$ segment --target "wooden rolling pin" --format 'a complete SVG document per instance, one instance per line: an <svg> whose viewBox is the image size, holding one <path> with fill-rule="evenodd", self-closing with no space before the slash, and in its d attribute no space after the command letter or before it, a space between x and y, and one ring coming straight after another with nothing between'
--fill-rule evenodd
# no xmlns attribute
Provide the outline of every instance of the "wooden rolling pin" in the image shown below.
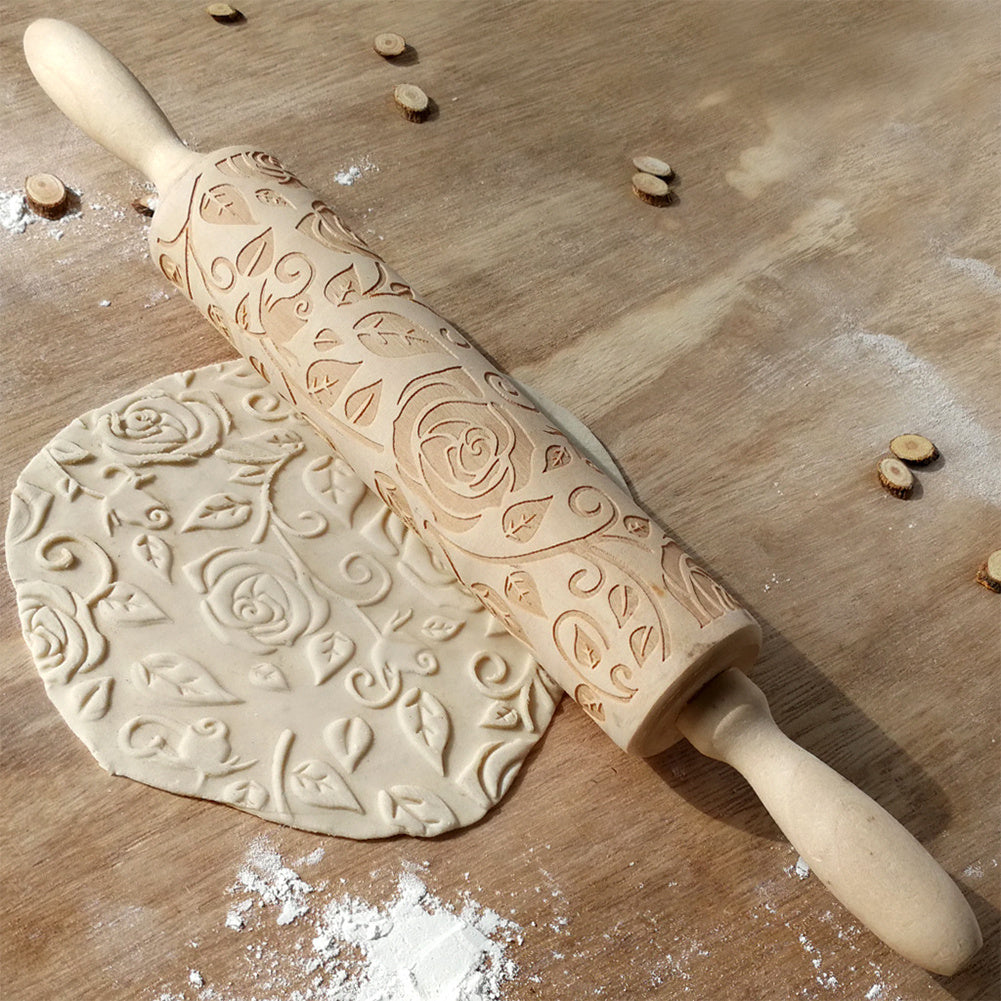
<svg viewBox="0 0 1001 1001"><path fill-rule="evenodd" d="M864 794L782 735L773 722L763 695L743 674L759 653L760 631L754 620L658 527L625 490L587 460L567 433L537 408L273 156L242 145L199 155L181 142L155 102L128 69L84 32L62 21L40 20L25 32L25 51L32 71L51 98L83 131L152 180L160 194L149 237L153 262L280 393L298 408L400 517L512 633L526 642L553 677L622 748L641 755L657 754L683 733L703 753L727 761L743 773L804 859L847 908L902 955L934 972L953 973L982 945L977 921L955 884L909 833Z"/></svg>

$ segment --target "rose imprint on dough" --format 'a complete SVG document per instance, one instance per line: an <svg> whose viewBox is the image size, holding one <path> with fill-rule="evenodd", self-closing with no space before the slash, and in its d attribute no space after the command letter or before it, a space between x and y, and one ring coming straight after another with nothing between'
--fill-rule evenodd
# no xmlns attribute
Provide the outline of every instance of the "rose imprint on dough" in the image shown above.
<svg viewBox="0 0 1001 1001"><path fill-rule="evenodd" d="M154 786L227 804L277 822L321 833L366 838L396 835L431 836L478 820L505 792L550 720L561 692L525 649L325 441L243 361L172 375L74 421L27 465L13 492L6 547L24 636L50 700L104 769ZM459 462L476 467L480 443L461 439Z"/></svg>

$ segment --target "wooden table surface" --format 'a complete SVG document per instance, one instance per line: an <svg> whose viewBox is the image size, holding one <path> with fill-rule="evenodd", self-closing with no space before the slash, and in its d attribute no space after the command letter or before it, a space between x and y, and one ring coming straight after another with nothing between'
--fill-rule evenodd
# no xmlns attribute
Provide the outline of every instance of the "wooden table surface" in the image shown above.
<svg viewBox="0 0 1001 1001"><path fill-rule="evenodd" d="M0 232L4 502L27 460L76 415L170 372L232 356L231 349L153 272L144 245L144 220L129 207L143 180L70 126L31 79L19 43L34 16L66 17L94 34L135 70L196 150L248 141L281 157L496 362L583 418L616 456L640 501L758 617L766 635L757 677L785 731L870 793L906 825L960 883L983 926L987 945L967 971L946 980L910 966L866 932L808 875L739 776L681 743L653 760L627 758L567 699L508 800L476 827L433 841L347 842L285 829L218 805L178 797L104 774L50 706L19 633L12 589L5 577L0 709L3 729L2 996L10 1001L265 997L246 943L223 925L236 872L259 835L289 860L326 848L309 874L376 902L404 863L420 863L430 890L452 903L465 891L523 927L506 1001L596 999L999 999L999 597L973 582L977 566L1000 544L998 8L997 2L792 2L781 0L332 3L243 1L243 23L217 25L198 3L14 0L0 15L0 190L14 192L30 172L53 171L81 194L79 216ZM925 432L942 451L907 502L880 490L873 465L896 433ZM651 208L630 194L630 157L643 152L667 159L678 172L673 204ZM437 104L432 120L413 126L391 106L393 84L418 83ZM374 55L370 40L382 29L402 32L415 50L396 65ZM362 174L349 186L336 178L355 165Z"/></svg>

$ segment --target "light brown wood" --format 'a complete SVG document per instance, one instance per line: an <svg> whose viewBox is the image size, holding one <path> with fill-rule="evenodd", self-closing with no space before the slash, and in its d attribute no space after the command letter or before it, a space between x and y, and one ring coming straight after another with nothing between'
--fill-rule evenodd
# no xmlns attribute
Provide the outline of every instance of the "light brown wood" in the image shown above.
<svg viewBox="0 0 1001 1001"><path fill-rule="evenodd" d="M427 94L419 87L413 84L399 84L394 89L393 94L394 100L397 106L408 120L416 122L423 121L428 114L430 103Z"/></svg>
<svg viewBox="0 0 1001 1001"><path fill-rule="evenodd" d="M245 946L261 942L223 928L231 886L250 842L264 832L291 862L323 844L328 854L309 874L374 900L402 862L427 862L432 889L456 903L462 891L516 913L525 941L513 954L523 969L504 1001L591 997L740 997L854 1001L870 992L922 1001L999 997L997 934L997 598L971 579L997 518L977 427L999 440L992 399L995 201L990 149L996 129L992 5L914 8L873 3L720 5L710 22L701 4L576 5L440 3L406 7L392 27L440 47L420 54L444 114L419 130L391 129L372 111L387 94L386 68L369 49L386 13L363 2L343 7L354 38L332 60L329 5L309 2L254 18L222 48L203 22L158 2L123 6L28 0L0 28L9 55L1 72L19 97L0 110L5 143L0 189L14 190L43 163L82 192L83 217L0 234L5 263L5 463L8 484L42 443L97 396L109 401L154 378L229 355L149 269L141 219L128 208L140 179L65 125L19 61L20 32L35 15L75 17L142 72L184 133L210 145L241 136L279 154L500 365L577 410L612 448L642 501L766 623L765 655L756 675L782 728L875 797L959 878L984 926L987 943L971 968L946 982L921 973L859 930L778 836L738 775L679 745L650 764L626 758L567 700L506 804L486 822L444 842L342 843L263 825L239 814L107 777L66 731L33 676L7 589L3 653L4 885L9 887L2 947L6 994L48 1001L191 993L187 970L197 968L222 997L263 996ZM628 150L654 123L686 170L672 211L653 212L623 194ZM896 429L921 427L948 459L921 476L922 494L908 504L887 503L871 465ZM332 183L333 172L368 159L378 167L347 188ZM568 122L565 101L538 102L540 88L568 95L588 116ZM269 67L266 96L246 83L249 63ZM927 197L928 156L950 181ZM576 165L555 199L549 178L570 160ZM676 59L679 36L697 45L698 59ZM41 285L56 260L60 282ZM482 46L486 17L496 44Z"/></svg>
<svg viewBox="0 0 1001 1001"><path fill-rule="evenodd" d="M670 198L671 189L663 178L650 173L640 171L633 174L632 179L632 185L633 193L641 200L651 204L660 205L665 204Z"/></svg>
<svg viewBox="0 0 1001 1001"><path fill-rule="evenodd" d="M896 457L913 466L922 466L927 465L939 457L939 453L932 441L922 435L916 434L903 434L892 439L889 446L891 451Z"/></svg>
<svg viewBox="0 0 1001 1001"><path fill-rule="evenodd" d="M241 20L242 16L241 12L230 4L220 2L210 4L206 7L206 11L211 17L217 21L225 23L229 23Z"/></svg>
<svg viewBox="0 0 1001 1001"><path fill-rule="evenodd" d="M377 53L385 58L390 59L400 56L406 51L407 45L404 37L394 32L383 32L375 36L373 43L373 48Z"/></svg>
<svg viewBox="0 0 1001 1001"><path fill-rule="evenodd" d="M669 164L659 158L647 155L640 155L633 158L632 162L637 171L656 176L665 180L669 180L673 175L673 171Z"/></svg>
<svg viewBox="0 0 1001 1001"><path fill-rule="evenodd" d="M894 456L886 456L881 459L877 465L877 473L880 484L889 492L895 496L904 499L910 497L914 487L915 479L912 473L902 461Z"/></svg>
<svg viewBox="0 0 1001 1001"><path fill-rule="evenodd" d="M978 570L976 577L977 581L992 591L1001 592L1001 549L993 551L988 558Z"/></svg>
<svg viewBox="0 0 1001 1001"><path fill-rule="evenodd" d="M24 189L29 208L38 215L48 219L57 219L65 213L68 205L68 193L62 181L54 175L49 173L32 174L25 180Z"/></svg>

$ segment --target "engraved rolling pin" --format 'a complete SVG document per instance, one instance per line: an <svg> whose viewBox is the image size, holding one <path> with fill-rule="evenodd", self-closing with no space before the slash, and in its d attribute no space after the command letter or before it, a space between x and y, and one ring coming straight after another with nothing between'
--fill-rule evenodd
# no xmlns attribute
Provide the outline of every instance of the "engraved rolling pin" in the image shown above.
<svg viewBox="0 0 1001 1001"><path fill-rule="evenodd" d="M740 769L814 872L851 911L901 954L934 972L953 973L982 944L978 924L956 885L910 834L864 794L780 733L759 690L742 674L757 658L761 632L751 616L655 525L627 492L590 462L567 434L536 407L276 159L251 147L229 147L203 156L184 146L153 99L122 64L85 33L63 22L42 19L27 29L24 46L31 69L50 97L87 134L146 175L160 192L149 238L153 263L300 413L304 414L382 498L510 631L526 642L553 677L621 747L643 756L658 753L684 733L700 751Z"/></svg>

